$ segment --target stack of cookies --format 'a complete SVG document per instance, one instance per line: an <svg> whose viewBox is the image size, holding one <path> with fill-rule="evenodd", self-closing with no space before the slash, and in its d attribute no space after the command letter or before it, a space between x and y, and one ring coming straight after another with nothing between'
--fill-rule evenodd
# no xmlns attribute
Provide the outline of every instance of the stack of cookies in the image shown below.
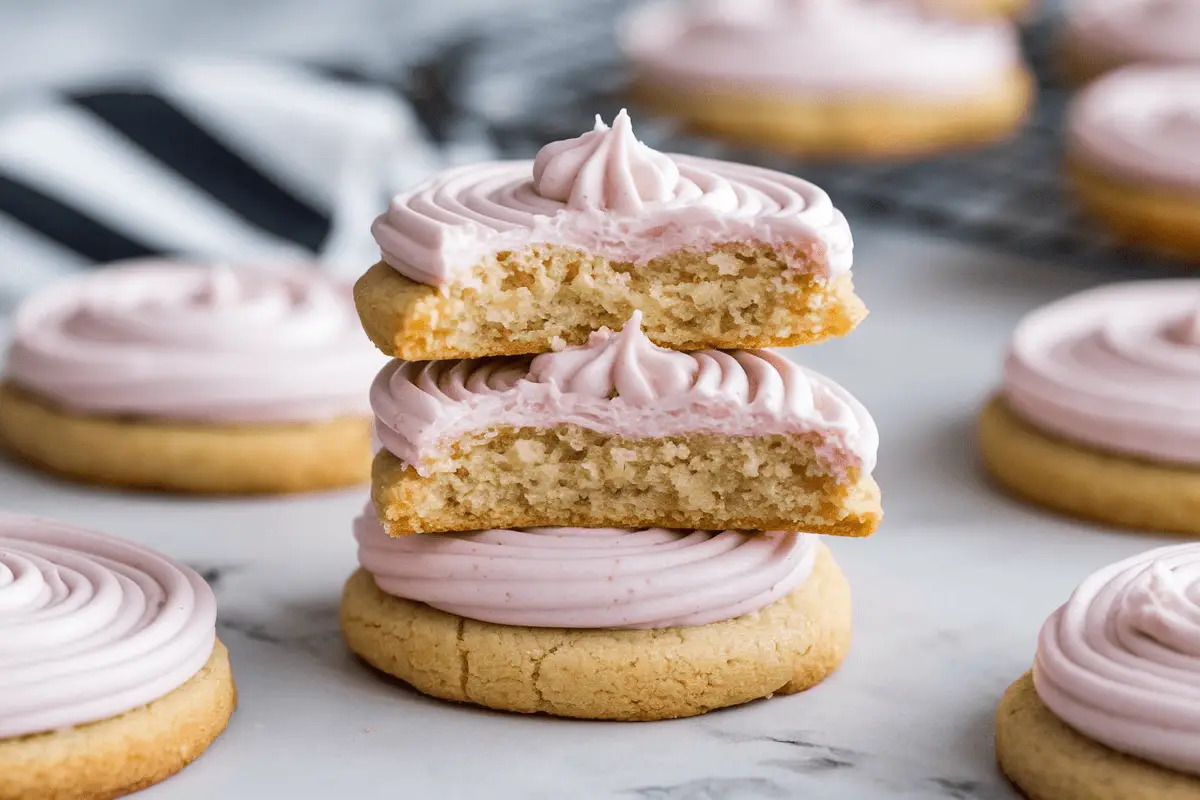
<svg viewBox="0 0 1200 800"><path fill-rule="evenodd" d="M881 518L879 490L870 476L879 437L867 411L836 383L762 347L813 343L849 332L866 314L850 283L851 239L847 223L822 190L800 179L765 169L654 151L636 139L624 111L612 124L543 148L535 160L489 163L447 171L393 202L372 229L384 255L356 284L357 308L369 337L394 360L378 374L370 394L380 448L374 461L371 502L355 524L361 568L346 585L341 624L349 647L373 666L437 697L513 711L626 720L680 717L813 686L837 668L849 644L849 587L817 534L866 536Z"/></svg>

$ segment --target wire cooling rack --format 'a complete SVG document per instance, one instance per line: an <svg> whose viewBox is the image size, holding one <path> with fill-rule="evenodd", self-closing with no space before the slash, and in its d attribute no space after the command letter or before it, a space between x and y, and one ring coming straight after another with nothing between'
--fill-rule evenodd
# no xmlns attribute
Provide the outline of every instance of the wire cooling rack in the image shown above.
<svg viewBox="0 0 1200 800"><path fill-rule="evenodd" d="M1056 84L1052 66L1057 16L1051 7L1022 33L1025 52L1038 77L1039 95L1036 110L1015 138L987 149L901 164L810 163L726 145L685 133L670 120L636 115L638 135L657 148L750 162L801 175L824 187L852 221L884 221L1031 258L1073 263L1108 272L1145 272L1148 266L1178 272L1179 264L1116 247L1102 231L1080 217L1062 182L1062 123L1069 92ZM529 156L544 142L575 135L589 128L597 111L609 118L625 104L623 89L626 73L615 42L615 22L629 0L592 0L583 10L575 3L547 3L536 11L510 17L502 27L479 31L471 46L455 48L452 67L457 77L455 124L445 126L447 141L486 138L488 148L507 156Z"/></svg>

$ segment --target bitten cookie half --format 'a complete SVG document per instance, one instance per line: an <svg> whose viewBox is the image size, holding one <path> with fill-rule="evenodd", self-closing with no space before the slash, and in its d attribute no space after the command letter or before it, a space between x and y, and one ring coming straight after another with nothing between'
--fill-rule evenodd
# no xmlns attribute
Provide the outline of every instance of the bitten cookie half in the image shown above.
<svg viewBox="0 0 1200 800"><path fill-rule="evenodd" d="M996 756L1005 775L1031 800L1200 800L1200 778L1176 772L1113 750L1075 731L1051 712L1037 695L1031 673L1027 673L1006 690L1000 705L996 722Z"/></svg>
<svg viewBox="0 0 1200 800"><path fill-rule="evenodd" d="M39 467L71 479L117 487L211 494L273 494L329 489L367 483L370 475L371 422L367 416L352 416L311 423L220 425L92 415L70 412L11 384L0 383L0 447Z"/></svg>
<svg viewBox="0 0 1200 800"><path fill-rule="evenodd" d="M653 630L605 630L519 627L471 620L381 592L368 571L358 570L346 584L341 609L341 627L349 647L370 665L407 682L427 695L501 710L581 718L639 721L685 717L778 694L802 691L819 683L837 668L849 648L851 624L850 594L843 574L822 545L811 572L799 589L764 609L725 621L704 625Z"/></svg>
<svg viewBox="0 0 1200 800"><path fill-rule="evenodd" d="M197 759L225 729L236 705L236 691L226 648L218 640L206 665L182 686L153 702L112 718L70 728L9 739L0 739L0 800L104 800L123 796L164 780Z"/></svg>
<svg viewBox="0 0 1200 800"><path fill-rule="evenodd" d="M383 258L356 285L356 303L368 335L384 353L411 361L540 353L583 342L592 330L621 323L635 311L642 312L647 335L658 344L680 349L780 346L815 342L848 333L867 313L851 286L852 239L847 221L822 189L798 177L760 167L655 151L635 137L629 115L622 110L609 127L597 118L596 128L577 137L544 145L534 160L483 163L447 170L394 200L371 228Z"/></svg>
<svg viewBox="0 0 1200 800"><path fill-rule="evenodd" d="M679 352L658 347L641 331L641 312L636 311L620 332L596 331L584 345L533 357L425 362L395 361L380 372L370 394L381 450L375 455L371 491L380 521L394 534L520 526L570 526L793 530L859 536L873 532L881 519L879 489L871 479L879 435L866 409L838 384L769 350Z"/></svg>

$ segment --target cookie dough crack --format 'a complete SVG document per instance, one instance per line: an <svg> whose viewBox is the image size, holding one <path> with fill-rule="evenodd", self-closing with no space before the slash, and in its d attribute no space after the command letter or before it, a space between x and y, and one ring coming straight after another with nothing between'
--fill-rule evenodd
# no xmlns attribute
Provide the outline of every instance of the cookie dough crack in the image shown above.
<svg viewBox="0 0 1200 800"><path fill-rule="evenodd" d="M537 699L538 710L547 713L553 713L550 705L546 700L540 682L542 666L545 660L554 655L564 644L560 643L534 656L531 674L531 684Z"/></svg>
<svg viewBox="0 0 1200 800"><path fill-rule="evenodd" d="M458 621L456 633L456 646L460 664L460 692L464 700L469 700L468 685L470 675L469 652L465 644L464 638L466 619L461 617Z"/></svg>

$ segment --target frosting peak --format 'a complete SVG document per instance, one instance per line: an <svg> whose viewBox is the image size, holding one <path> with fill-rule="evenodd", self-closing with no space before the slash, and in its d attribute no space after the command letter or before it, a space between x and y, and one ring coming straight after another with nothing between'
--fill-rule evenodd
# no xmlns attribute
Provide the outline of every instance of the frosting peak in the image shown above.
<svg viewBox="0 0 1200 800"><path fill-rule="evenodd" d="M591 334L586 345L535 357L527 376L529 380L553 384L565 392L600 398L620 398L631 405L642 406L663 398L684 393L690 388L699 370L696 360L689 355L660 347L651 342L641 329L642 311L636 310L620 332L614 333L605 328Z"/></svg>
<svg viewBox="0 0 1200 800"><path fill-rule="evenodd" d="M1105 568L1087 578L1045 624L1040 635L1033 679L1038 695L1056 716L1083 734L1114 749L1190 774L1200 775L1200 545L1190 544L1155 549Z"/></svg>
<svg viewBox="0 0 1200 800"><path fill-rule="evenodd" d="M671 158L648 147L634 137L630 116L622 108L610 129L597 114L595 129L571 140L550 143L540 150L533 163L533 187L543 197L565 203L570 209L581 210L593 209L631 215L642 212L646 203L673 200L679 179L679 168Z"/></svg>

